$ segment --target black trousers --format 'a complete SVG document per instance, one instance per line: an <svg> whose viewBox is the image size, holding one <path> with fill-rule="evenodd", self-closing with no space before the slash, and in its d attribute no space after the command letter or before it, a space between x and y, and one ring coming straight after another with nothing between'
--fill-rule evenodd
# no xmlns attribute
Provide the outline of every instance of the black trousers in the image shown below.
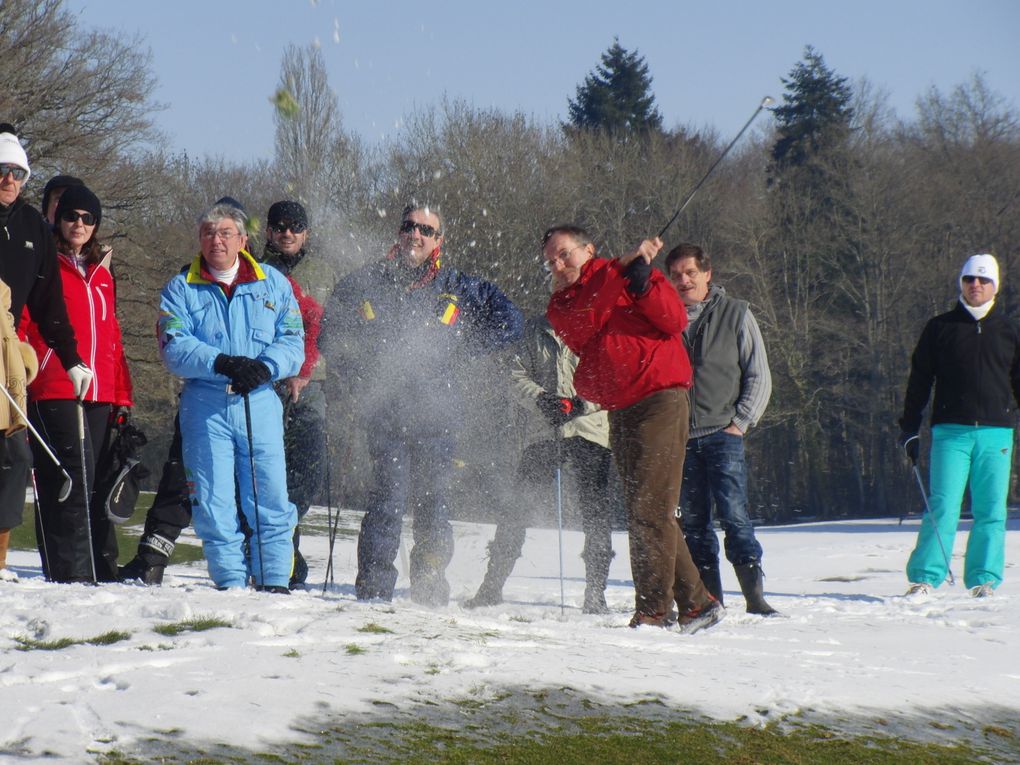
<svg viewBox="0 0 1020 765"><path fill-rule="evenodd" d="M45 575L53 582L93 581L93 562L96 581L117 581L117 544L114 527L93 494L95 466L109 442L111 404L84 403L84 465L78 425L78 402L71 400L43 400L32 402L29 408L29 417L72 479L71 493L63 503L58 498L65 478L37 442L33 441L39 509L36 521L37 542Z"/></svg>

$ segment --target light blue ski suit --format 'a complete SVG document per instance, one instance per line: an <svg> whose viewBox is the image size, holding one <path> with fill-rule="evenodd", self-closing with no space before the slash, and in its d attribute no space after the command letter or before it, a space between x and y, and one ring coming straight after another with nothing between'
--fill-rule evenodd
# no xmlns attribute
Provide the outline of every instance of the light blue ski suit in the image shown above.
<svg viewBox="0 0 1020 765"><path fill-rule="evenodd" d="M158 327L162 356L169 371L185 380L180 402L180 420L185 468L191 485L194 527L203 544L211 579L220 588L246 587L249 573L258 585L287 587L293 562L292 534L297 521L295 506L288 501L283 440L282 406L270 381L248 394L254 459L258 514L253 489L244 397L228 392L229 379L213 371L214 361L220 353L256 358L267 365L274 381L296 375L304 359L303 327L298 305L287 279L272 267L261 265L242 249L242 271L253 275L253 280L235 283L229 300L223 289L203 276L200 256L195 258L189 270L173 277L162 291ZM245 565L243 533L235 499L235 475L245 519L253 534L250 541L250 572Z"/></svg>

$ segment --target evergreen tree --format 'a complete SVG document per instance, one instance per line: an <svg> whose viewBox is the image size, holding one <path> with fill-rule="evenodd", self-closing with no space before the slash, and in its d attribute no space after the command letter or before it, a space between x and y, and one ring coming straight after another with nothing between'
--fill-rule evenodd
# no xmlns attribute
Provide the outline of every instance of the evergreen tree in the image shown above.
<svg viewBox="0 0 1020 765"><path fill-rule="evenodd" d="M811 46L806 46L803 60L792 69L789 79L781 79L785 87L784 103L773 110L778 126L778 137L772 149L772 158L777 170L803 165L814 156L841 143L848 134L853 111L850 105L852 90L845 78L837 76L834 71L826 66L823 57Z"/></svg>
<svg viewBox="0 0 1020 765"><path fill-rule="evenodd" d="M568 99L569 129L600 130L615 134L652 131L661 129L662 118L656 107L651 88L652 79L645 61L636 51L630 53L620 45L616 37L614 42L601 58L601 65L588 75L577 89L576 99Z"/></svg>

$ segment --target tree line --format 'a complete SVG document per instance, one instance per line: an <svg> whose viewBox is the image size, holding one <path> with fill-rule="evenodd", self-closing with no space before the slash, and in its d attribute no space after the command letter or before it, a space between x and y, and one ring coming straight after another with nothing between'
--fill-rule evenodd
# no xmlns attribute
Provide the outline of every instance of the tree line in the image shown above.
<svg viewBox="0 0 1020 765"><path fill-rule="evenodd" d="M178 384L161 366L153 333L160 288L197 252L197 214L225 193L240 200L253 217L251 251L260 254L264 211L279 198L299 199L310 210L313 254L330 259L340 275L386 252L408 199L440 207L446 221L446 263L496 282L527 314L543 312L550 288L540 260L540 235L550 225L572 221L593 232L601 255L613 256L659 230L729 140L713 129L665 128L654 102L653 80L644 59L615 40L567 104L568 121L549 125L525 116L447 99L408 115L403 133L385 144L370 146L347 131L319 49L292 47L285 52L278 83L266 83L275 106L275 156L237 162L165 152L152 118L161 106L151 100L155 75L143 42L83 29L58 0L6 0L0 8L0 116L19 127L34 173L24 192L36 204L45 179L58 172L83 177L104 202L103 238L114 247L119 309L135 386L136 418L151 438L147 461L158 468L168 443ZM990 90L978 73L946 93L934 87L917 98L915 115L901 120L868 82L852 83L827 66L821 53L808 46L782 81L784 92L767 120L726 159L667 235L667 249L685 240L703 245L713 258L714 278L732 295L749 300L765 337L774 379L774 396L764 419L748 440L752 515L767 522L896 514L918 509L915 488L894 439L911 352L926 319L948 308L957 295L956 275L967 254L995 253L1004 274L999 300L1014 306L1017 245L1020 241L1020 121L1015 107ZM478 414L462 446L464 493L475 506L492 497L492 473L513 474L513 419L495 359L465 372L482 381L472 402ZM356 503L366 465L351 412L336 411L331 501Z"/></svg>

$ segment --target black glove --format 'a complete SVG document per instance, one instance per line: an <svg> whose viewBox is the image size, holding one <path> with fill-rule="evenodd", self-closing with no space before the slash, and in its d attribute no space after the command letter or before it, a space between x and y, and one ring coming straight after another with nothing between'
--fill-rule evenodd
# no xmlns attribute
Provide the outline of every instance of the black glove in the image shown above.
<svg viewBox="0 0 1020 765"><path fill-rule="evenodd" d="M624 274L628 281L627 289L634 297L639 297L647 291L652 268L651 264L645 261L643 257L636 257L625 269Z"/></svg>
<svg viewBox="0 0 1020 765"><path fill-rule="evenodd" d="M553 427L559 427L583 412L583 402L579 397L569 398L561 397L552 393L544 392L539 395L536 401L537 406Z"/></svg>
<svg viewBox="0 0 1020 765"><path fill-rule="evenodd" d="M918 433L912 433L902 432L898 439L898 443L912 463L916 465L919 455L920 440Z"/></svg>
<svg viewBox="0 0 1020 765"><path fill-rule="evenodd" d="M269 368L261 361L242 356L229 356L221 353L214 362L213 370L230 378L233 392L238 394L245 395L271 380L272 374Z"/></svg>

